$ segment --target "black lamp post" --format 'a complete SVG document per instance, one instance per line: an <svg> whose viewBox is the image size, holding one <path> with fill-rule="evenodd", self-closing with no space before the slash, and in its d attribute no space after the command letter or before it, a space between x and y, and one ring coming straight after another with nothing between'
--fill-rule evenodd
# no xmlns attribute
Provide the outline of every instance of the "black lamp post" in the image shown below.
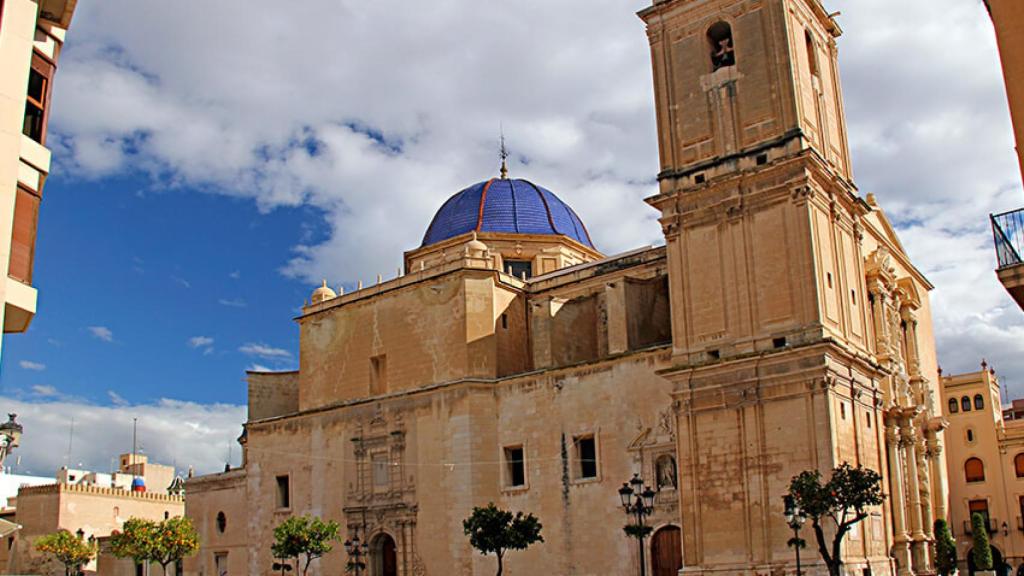
<svg viewBox="0 0 1024 576"><path fill-rule="evenodd" d="M647 530L643 519L653 513L655 493L649 486L645 486L643 479L635 473L633 478L618 490L622 505L626 513L634 516L635 522L632 526L631 535L638 539L640 567L640 576L646 576L645 554L643 541L646 536Z"/></svg>
<svg viewBox="0 0 1024 576"><path fill-rule="evenodd" d="M807 518L806 514L799 506L791 494L784 496L784 514L788 525L794 532L794 537L790 540L789 544L793 546L795 550L796 560L796 576L802 576L800 554L800 550L804 544L803 540L799 537L799 533Z"/></svg>
<svg viewBox="0 0 1024 576"><path fill-rule="evenodd" d="M351 572L358 576L367 568L366 559L368 556L368 544L360 541L357 531L352 538L345 541L344 546L349 558L346 567L346 571Z"/></svg>

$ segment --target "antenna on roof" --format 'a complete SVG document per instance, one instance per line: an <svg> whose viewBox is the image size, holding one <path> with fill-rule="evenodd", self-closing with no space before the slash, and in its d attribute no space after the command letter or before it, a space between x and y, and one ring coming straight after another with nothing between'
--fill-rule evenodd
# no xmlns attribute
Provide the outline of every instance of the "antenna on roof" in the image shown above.
<svg viewBox="0 0 1024 576"><path fill-rule="evenodd" d="M500 174L500 179L508 179L508 168L507 164L508 152L506 147L504 134L503 131L503 126L500 125L500 157L501 161Z"/></svg>
<svg viewBox="0 0 1024 576"><path fill-rule="evenodd" d="M73 445L74 423L74 418L72 417L70 421L69 434L69 442L67 452L65 458L65 467L70 467L71 461L71 456Z"/></svg>

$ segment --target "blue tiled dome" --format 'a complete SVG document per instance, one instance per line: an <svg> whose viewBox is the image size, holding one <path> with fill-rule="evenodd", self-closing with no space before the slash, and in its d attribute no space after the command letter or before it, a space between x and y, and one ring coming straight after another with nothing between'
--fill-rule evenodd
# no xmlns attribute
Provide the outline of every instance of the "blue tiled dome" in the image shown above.
<svg viewBox="0 0 1024 576"><path fill-rule="evenodd" d="M576 213L549 190L522 179L491 179L471 186L455 194L444 203L433 219L424 237L422 246L428 246L473 231L486 232L552 235L564 235L590 248L594 248L586 228Z"/></svg>

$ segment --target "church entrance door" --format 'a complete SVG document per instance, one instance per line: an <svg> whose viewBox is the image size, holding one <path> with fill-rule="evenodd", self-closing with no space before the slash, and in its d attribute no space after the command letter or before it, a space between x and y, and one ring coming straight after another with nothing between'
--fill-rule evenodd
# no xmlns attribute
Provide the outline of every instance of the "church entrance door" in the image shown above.
<svg viewBox="0 0 1024 576"><path fill-rule="evenodd" d="M652 572L653 576L676 576L682 568L681 532L679 528L674 526L667 526L657 531L651 541L651 552Z"/></svg>
<svg viewBox="0 0 1024 576"><path fill-rule="evenodd" d="M373 540L373 544L371 548L371 572L372 576L398 576L396 546L394 539L389 534L380 534Z"/></svg>

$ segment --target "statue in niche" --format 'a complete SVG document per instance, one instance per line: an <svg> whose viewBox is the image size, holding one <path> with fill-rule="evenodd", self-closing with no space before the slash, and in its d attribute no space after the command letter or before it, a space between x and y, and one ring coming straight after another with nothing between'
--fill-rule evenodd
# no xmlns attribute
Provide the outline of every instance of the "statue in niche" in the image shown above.
<svg viewBox="0 0 1024 576"><path fill-rule="evenodd" d="M656 476L657 488L659 491L663 489L669 489L673 490L677 489L677 477L676 462L674 457L670 455L662 455L656 462Z"/></svg>

